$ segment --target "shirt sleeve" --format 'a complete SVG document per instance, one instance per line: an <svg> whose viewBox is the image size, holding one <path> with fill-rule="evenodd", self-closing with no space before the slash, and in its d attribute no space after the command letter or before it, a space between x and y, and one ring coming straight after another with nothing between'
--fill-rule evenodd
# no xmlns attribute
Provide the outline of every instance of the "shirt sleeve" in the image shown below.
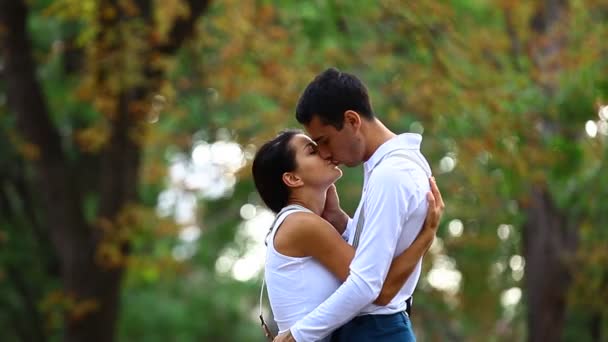
<svg viewBox="0 0 608 342"><path fill-rule="evenodd" d="M349 216L346 227L343 233L342 234L342 238L347 242L348 242L351 234L352 228L352 222L354 221Z"/></svg>
<svg viewBox="0 0 608 342"><path fill-rule="evenodd" d="M350 266L350 273L346 280L333 294L314 310L300 320L289 329L297 342L317 341L323 338L358 314L363 308L373 302L379 294L394 256L396 246L402 230L402 224L409 215L410 207L416 207L410 202L411 192L411 177L404 177L403 173L379 166L370 177L368 186L363 200L364 222L357 250Z"/></svg>

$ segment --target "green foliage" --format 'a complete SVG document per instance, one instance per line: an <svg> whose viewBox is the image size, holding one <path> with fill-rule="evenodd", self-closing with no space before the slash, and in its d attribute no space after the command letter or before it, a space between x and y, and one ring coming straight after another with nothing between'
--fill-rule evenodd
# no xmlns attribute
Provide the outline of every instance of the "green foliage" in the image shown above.
<svg viewBox="0 0 608 342"><path fill-rule="evenodd" d="M172 215L159 215L159 197L173 185L169 168L179 155L192 165L191 154L197 143L235 140L247 151L285 127L298 127L293 114L298 95L314 75L330 65L358 74L368 85L377 115L395 132L424 132L423 151L430 159L448 208L438 237L444 246L425 257L425 271L416 294L414 324L420 340L523 340L526 335L526 292L516 306L504 308L500 297L506 289L526 287L523 280L509 266L512 255L522 255L523 231L530 189L535 185L547 188L563 216L578 229L579 251L571 258L573 283L569 296L564 339L591 338L590 322L598 319L604 335L608 334L604 298L608 298L606 211L608 194L606 135L599 131L593 140L584 132L587 121L601 122L597 116L599 105L608 104L607 50L600 37L608 35L606 6L595 0L573 1L569 13L571 22L559 31L566 45L552 65L558 75L545 83L533 50L545 42L531 31L529 23L539 2L503 1L402 2L398 1L215 1L198 23L194 37L173 57L160 57L154 61L140 59L148 36L140 20L120 22L119 27L130 48L123 51L95 50L97 1L40 1L31 4L28 25L40 82L77 182L84 189L81 199L87 223L96 223L99 206L99 151L108 140L117 84L140 85L142 80L134 76L145 66L157 63L168 77L158 81L157 109L137 135L143 149L136 203L122 211L122 235L110 237L130 241L118 329L118 340L174 341L263 341L256 319L257 278L240 282L215 269L219 258L229 249L242 256L250 246L237 240L243 221L239 209L248 202L261 207L245 164L232 190L216 199L192 191L197 203L195 224L203 228L191 257L178 261L173 255L182 228ZM17 133L14 116L5 107L5 84L0 79L0 140L11 144L0 144L0 328L10 340L23 340L39 331L52 339L63 334L58 267L45 228L44 211L36 194L36 187L31 168L34 151ZM463 278L455 293L434 288L425 275L447 255ZM358 203L362 181L362 168L347 169L338 184L343 208L352 214ZM168 26L180 17L183 1L157 1L155 33L165 38ZM105 83L91 78L99 68L108 68L116 78ZM463 223L463 235L453 237L448 226L456 218ZM500 225L512 227L504 240L496 235ZM17 272L32 294L24 297ZM456 164L448 169L442 160L450 157Z"/></svg>

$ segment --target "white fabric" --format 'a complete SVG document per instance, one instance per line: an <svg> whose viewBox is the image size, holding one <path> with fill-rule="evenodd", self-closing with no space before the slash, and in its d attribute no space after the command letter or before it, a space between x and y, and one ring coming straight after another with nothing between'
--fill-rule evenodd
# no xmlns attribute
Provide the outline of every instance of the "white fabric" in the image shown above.
<svg viewBox="0 0 608 342"><path fill-rule="evenodd" d="M297 342L316 341L328 335L357 315L366 314L390 314L402 311L406 308L405 300L413 294L420 275L421 260L417 265L414 271L400 291L387 306L377 306L372 304L379 294L393 258L400 254L412 244L419 232L425 219L427 208L426 194L430 189L429 181L430 167L420 152L421 135L407 133L395 137L381 145L364 165L365 178L362 198L353 220L349 220L349 226L356 226L361 206L365 208L365 219L358 247L353 261L350 266L350 274L346 281L324 302L289 329ZM411 162L413 157L419 159L420 163ZM351 244L355 234L350 234Z"/></svg>
<svg viewBox="0 0 608 342"><path fill-rule="evenodd" d="M342 238L346 241L348 242L350 239L351 230L355 228L352 228L352 226L351 221L352 223L352 219L349 217L345 228L342 234Z"/></svg>
<svg viewBox="0 0 608 342"><path fill-rule="evenodd" d="M311 211L301 206L290 206L298 209L286 212L279 216L268 239L265 270L265 279L267 286L270 305L279 328L279 334L285 331L330 296L340 285L340 281L317 261L311 257L292 257L281 254L274 248L274 236L287 216L295 212ZM320 337L316 340L323 341Z"/></svg>

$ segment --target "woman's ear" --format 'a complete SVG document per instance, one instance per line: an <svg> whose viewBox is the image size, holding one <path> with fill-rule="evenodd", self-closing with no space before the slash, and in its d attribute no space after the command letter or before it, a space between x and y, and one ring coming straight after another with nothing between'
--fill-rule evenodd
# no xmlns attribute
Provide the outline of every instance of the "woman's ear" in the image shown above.
<svg viewBox="0 0 608 342"><path fill-rule="evenodd" d="M299 187L303 185L303 181L299 176L292 172L285 172L282 177L283 182L289 187L292 188Z"/></svg>

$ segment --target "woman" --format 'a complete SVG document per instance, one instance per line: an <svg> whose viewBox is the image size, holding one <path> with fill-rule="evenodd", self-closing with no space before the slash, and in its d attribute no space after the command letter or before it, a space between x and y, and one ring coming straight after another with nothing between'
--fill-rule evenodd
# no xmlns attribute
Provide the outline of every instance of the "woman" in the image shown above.
<svg viewBox="0 0 608 342"><path fill-rule="evenodd" d="M252 172L256 187L264 203L278 215L267 236L267 248L265 275L271 307L280 332L285 331L330 296L348 276L350 263L354 256L354 250L334 227L321 217L328 194L334 195L334 184L342 175L342 171L330 161L322 159L317 152L317 144L299 130L289 130L283 132L260 148L253 161ZM429 211L425 225L412 245L394 260L379 296L374 303L378 305L387 305L403 285L414 269L418 261L433 241L441 212L436 206L433 194L429 194ZM439 196L435 185L431 182L434 195Z"/></svg>

